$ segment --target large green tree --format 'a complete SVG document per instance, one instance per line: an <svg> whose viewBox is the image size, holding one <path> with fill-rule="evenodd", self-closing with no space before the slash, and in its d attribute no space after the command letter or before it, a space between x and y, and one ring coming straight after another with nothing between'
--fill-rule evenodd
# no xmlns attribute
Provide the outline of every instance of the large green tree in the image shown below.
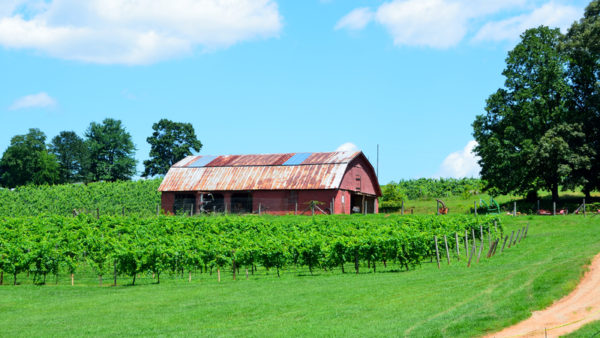
<svg viewBox="0 0 600 338"><path fill-rule="evenodd" d="M202 148L202 144L197 138L193 126L189 123L174 122L167 119L161 119L158 123L154 123L152 127L154 131L151 137L147 137L147 141L151 147L149 160L144 161L145 170L142 176L147 177L166 174L170 167L175 163L183 158L192 154L192 150L198 152Z"/></svg>
<svg viewBox="0 0 600 338"><path fill-rule="evenodd" d="M59 135L55 136L49 146L49 151L56 156L60 165L60 179L61 183L71 183L84 181L85 175L85 170L87 167L87 148L83 139L74 132L72 131L62 131Z"/></svg>
<svg viewBox="0 0 600 338"><path fill-rule="evenodd" d="M59 182L59 166L57 160L53 154L48 153L45 142L46 138L45 134L38 129L29 129L28 133L24 135L16 135L11 140L11 144L4 153L0 162L0 182L3 186L11 188L18 186L30 184L54 184Z"/></svg>
<svg viewBox="0 0 600 338"><path fill-rule="evenodd" d="M593 156L590 167L582 169L578 174L585 193L588 197L591 191L600 189L600 62L600 0L594 0L587 6L583 18L572 25L565 37L564 50L569 57L569 77L573 93L570 102L570 108L574 115L574 119L583 125L583 131L585 135L585 143L590 146Z"/></svg>
<svg viewBox="0 0 600 338"><path fill-rule="evenodd" d="M493 189L500 193L527 193L542 188L551 192L554 202L559 198L559 187L573 185L577 180L577 171L590 166L590 151L585 142L581 124L574 121L568 108L568 101L572 93L566 77L567 57L559 48L562 36L559 30L541 26L522 33L520 42L508 55L506 68L502 73L506 79L504 88L500 89L487 100L486 113L477 117L473 125L475 138L478 143L474 150L480 157L481 177L488 182L488 188Z"/></svg>
<svg viewBox="0 0 600 338"><path fill-rule="evenodd" d="M92 122L85 134L89 158L89 167L87 171L87 179L91 181L107 181L128 180L132 178L136 172L135 147L132 141L131 136L122 125L121 121L109 118L100 123Z"/></svg>

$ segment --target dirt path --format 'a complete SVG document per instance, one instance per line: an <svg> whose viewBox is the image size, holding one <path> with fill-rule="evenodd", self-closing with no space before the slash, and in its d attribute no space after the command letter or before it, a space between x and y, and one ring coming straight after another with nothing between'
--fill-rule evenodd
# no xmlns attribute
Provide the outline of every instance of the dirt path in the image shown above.
<svg viewBox="0 0 600 338"><path fill-rule="evenodd" d="M498 332L485 337L544 337L544 329L547 328L547 337L557 337L574 331L586 324L596 320L600 320L600 253L594 257L588 270L574 291L565 297L556 302L544 310L533 313L531 317L517 324Z"/></svg>

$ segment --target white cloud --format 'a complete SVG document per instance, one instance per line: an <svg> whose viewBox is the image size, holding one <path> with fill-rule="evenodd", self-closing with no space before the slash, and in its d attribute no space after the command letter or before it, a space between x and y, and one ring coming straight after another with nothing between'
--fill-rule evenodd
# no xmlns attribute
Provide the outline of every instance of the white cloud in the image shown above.
<svg viewBox="0 0 600 338"><path fill-rule="evenodd" d="M471 177L479 177L481 168L477 162L480 158L473 153L473 148L477 145L477 141L471 140L462 151L453 152L445 158L436 177L443 177L445 178L450 177L454 178Z"/></svg>
<svg viewBox="0 0 600 338"><path fill-rule="evenodd" d="M282 26L282 20L275 0L177 0L54 0L41 6L36 0L27 0L24 9L19 11L4 9L4 16L0 18L0 45L10 48L36 50L57 58L104 64L147 64L191 53L198 47L203 50L213 50L230 46L243 41L278 36Z"/></svg>
<svg viewBox="0 0 600 338"><path fill-rule="evenodd" d="M355 30L361 30L373 19L374 15L369 8L357 8L339 20L335 27L336 30L342 29Z"/></svg>
<svg viewBox="0 0 600 338"><path fill-rule="evenodd" d="M376 21L384 26L391 33L395 45L428 46L428 47L445 48L452 46L460 42L466 33L466 17L463 12L463 8L459 3L442 0L410 0L406 1L396 1L385 3L378 8L376 15Z"/></svg>
<svg viewBox="0 0 600 338"><path fill-rule="evenodd" d="M514 42L518 40L521 33L530 28L542 25L559 28L565 33L569 26L582 15L582 10L575 7L562 5L550 2L537 9L530 13L498 21L486 23L478 32L474 38L474 41L482 41L486 40L495 41L501 41L505 40Z"/></svg>
<svg viewBox="0 0 600 338"><path fill-rule="evenodd" d="M375 14L370 17L360 13L373 13L370 8L357 8L344 17L336 24L336 28L341 27L347 28L342 24L348 22L347 27L356 30L364 28L369 22L373 21L383 26L391 35L396 46L422 46L434 48L449 48L457 45L469 35L478 31L475 41L493 40L497 41L516 36L528 28L543 25L566 27L582 13L582 8L557 4L552 1L548 2L540 7L536 7L534 0L393 0L383 4L374 10ZM493 17L511 15L508 19L496 22L489 22Z"/></svg>
<svg viewBox="0 0 600 338"><path fill-rule="evenodd" d="M339 146L336 150L336 151L341 152L356 152L361 150L354 144L350 142L348 142Z"/></svg>
<svg viewBox="0 0 600 338"><path fill-rule="evenodd" d="M20 98L15 101L9 108L11 110L16 110L30 108L47 108L56 106L57 102L45 92L41 92L41 93L29 95Z"/></svg>

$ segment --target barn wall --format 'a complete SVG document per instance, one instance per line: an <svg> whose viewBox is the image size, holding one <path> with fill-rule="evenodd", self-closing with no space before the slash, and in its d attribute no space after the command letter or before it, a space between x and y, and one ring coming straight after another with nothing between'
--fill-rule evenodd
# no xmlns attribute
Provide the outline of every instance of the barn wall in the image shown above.
<svg viewBox="0 0 600 338"><path fill-rule="evenodd" d="M377 183L377 179L371 171L367 169L369 165L364 158L359 156L350 163L342 180L341 189L352 191L359 191L366 194L373 195L378 195L376 188ZM359 182L356 177L361 177Z"/></svg>
<svg viewBox="0 0 600 338"><path fill-rule="evenodd" d="M169 213L173 214L174 213L173 206L174 208L175 193L171 192L163 192L161 195L161 207L163 211L167 214Z"/></svg>

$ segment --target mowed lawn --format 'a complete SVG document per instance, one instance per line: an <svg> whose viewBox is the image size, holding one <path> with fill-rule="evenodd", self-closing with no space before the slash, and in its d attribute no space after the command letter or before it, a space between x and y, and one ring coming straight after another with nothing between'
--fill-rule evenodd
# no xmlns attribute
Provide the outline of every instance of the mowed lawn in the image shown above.
<svg viewBox="0 0 600 338"><path fill-rule="evenodd" d="M182 277L162 276L160 285L152 284L151 277L140 278L135 286L120 286L130 282L130 278L120 277L118 287L98 287L94 276L76 276L76 286L71 287L67 276L62 276L57 286L50 277L46 286L34 286L23 276L19 277L23 284L17 286L7 285L0 287L0 336L75 336L90 335L113 336L119 335L246 336L472 336L494 331L528 317L531 311L543 308L573 289L592 257L600 251L600 217L564 216L549 217L532 216L502 219L509 230L517 229L530 221L529 236L519 244L490 259L482 258L470 268L466 267L464 252L459 263L453 254L450 267L444 261L439 271L435 263L427 263L409 272L392 272L396 267L388 265L387 271L380 263L376 274L361 266L361 274L321 271L312 276L306 271L283 271L280 279L273 270L267 275L263 268L248 280L242 275L234 282L230 272L222 272L222 283L217 283L216 274L194 274L192 282L188 283L186 274ZM349 263L345 271L353 271ZM105 283L110 283L109 277L105 275ZM5 274L5 282L11 281Z"/></svg>

